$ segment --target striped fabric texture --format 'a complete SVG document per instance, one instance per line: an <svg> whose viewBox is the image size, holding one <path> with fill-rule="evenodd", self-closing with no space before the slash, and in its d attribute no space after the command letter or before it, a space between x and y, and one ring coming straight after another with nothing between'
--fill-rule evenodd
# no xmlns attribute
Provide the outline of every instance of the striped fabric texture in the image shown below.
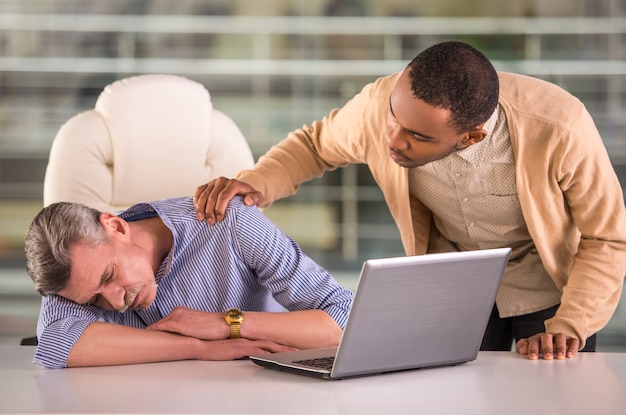
<svg viewBox="0 0 626 415"><path fill-rule="evenodd" d="M257 207L246 207L238 196L229 203L224 220L213 225L196 219L192 199L185 197L135 205L118 215L128 221L138 220L158 215L173 233L174 243L169 255L161 265L155 277L158 286L156 300L146 310L130 310L124 313L103 310L93 306L80 305L57 295L43 296L37 331L40 341L33 361L48 368L65 367L70 350L89 323L103 321L139 328L144 328L167 315L178 305L210 312L221 312L234 306L247 311L264 311L275 312L311 309L321 309L328 313L343 328L352 300L352 292L341 285L323 268L306 255L295 241L278 229Z"/></svg>

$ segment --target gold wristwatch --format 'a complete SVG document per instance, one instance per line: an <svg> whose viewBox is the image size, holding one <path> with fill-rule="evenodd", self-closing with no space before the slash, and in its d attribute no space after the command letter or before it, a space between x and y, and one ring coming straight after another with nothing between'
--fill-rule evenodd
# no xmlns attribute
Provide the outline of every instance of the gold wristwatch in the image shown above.
<svg viewBox="0 0 626 415"><path fill-rule="evenodd" d="M241 323L243 322L244 316L243 311L237 308L232 308L226 311L225 311L223 315L226 322L230 327L230 339L240 338L241 332Z"/></svg>

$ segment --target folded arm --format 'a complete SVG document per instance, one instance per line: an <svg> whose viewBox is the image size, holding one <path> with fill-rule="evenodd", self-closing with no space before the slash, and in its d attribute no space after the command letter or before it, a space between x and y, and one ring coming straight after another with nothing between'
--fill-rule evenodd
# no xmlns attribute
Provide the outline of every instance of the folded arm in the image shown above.
<svg viewBox="0 0 626 415"><path fill-rule="evenodd" d="M241 337L251 340L268 340L275 343L301 349L336 346L340 339L342 330L332 317L322 310L305 310L289 312L248 312L244 310L245 314L241 329ZM205 340L219 340L228 339L230 335L230 330L221 313L214 313L195 310L185 307L176 307L169 315L148 327L149 330L168 332Z"/></svg>
<svg viewBox="0 0 626 415"><path fill-rule="evenodd" d="M133 328L110 323L96 322L88 325L78 340L71 349L67 361L67 367L117 365L182 360L229 360L241 358L255 354L292 350L293 349L267 340L252 341L247 339L221 340L204 340L169 332Z"/></svg>
<svg viewBox="0 0 626 415"><path fill-rule="evenodd" d="M110 323L98 322L89 324L71 350L67 362L67 367L117 365L183 360L230 360L242 358L252 355L306 348L336 346L341 336L341 329L328 314L320 310L310 310L279 313L257 312L246 312L240 339L229 339L230 329L220 313L205 312L182 307L178 307L169 315L145 329L133 328Z"/></svg>

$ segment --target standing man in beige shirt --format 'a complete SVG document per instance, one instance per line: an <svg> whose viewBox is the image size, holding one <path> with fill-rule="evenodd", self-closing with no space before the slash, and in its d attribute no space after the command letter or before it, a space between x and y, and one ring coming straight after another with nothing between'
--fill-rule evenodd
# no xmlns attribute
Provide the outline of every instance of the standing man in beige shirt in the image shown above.
<svg viewBox="0 0 626 415"><path fill-rule="evenodd" d="M195 199L199 219L221 220L227 201L235 194L242 194L247 205L269 206L274 200L294 194L300 184L331 169L354 163L366 163L382 191L399 229L407 255L454 250L469 250L508 246L513 249L482 344L482 350L510 350L514 341L517 351L533 360L572 357L580 350L595 351L596 333L609 321L619 301L626 272L626 213L622 191L594 122L580 101L554 84L521 75L496 72L489 60L479 51L462 42L444 42L424 50L400 73L381 78L368 85L341 109L336 109L322 119L293 132L261 158L252 170L242 171L233 181L221 178L197 187Z"/></svg>

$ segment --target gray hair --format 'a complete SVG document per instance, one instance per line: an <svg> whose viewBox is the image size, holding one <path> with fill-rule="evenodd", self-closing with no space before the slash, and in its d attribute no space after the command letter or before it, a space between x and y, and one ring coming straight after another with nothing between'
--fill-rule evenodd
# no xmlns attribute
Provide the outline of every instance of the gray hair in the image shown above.
<svg viewBox="0 0 626 415"><path fill-rule="evenodd" d="M100 211L78 203L60 202L48 206L42 209L33 220L29 228L25 239L26 265L27 271L35 285L35 289L43 296L57 293L66 287L69 281L71 269L70 246L79 243L94 246L105 245L109 240L99 220Z"/></svg>

